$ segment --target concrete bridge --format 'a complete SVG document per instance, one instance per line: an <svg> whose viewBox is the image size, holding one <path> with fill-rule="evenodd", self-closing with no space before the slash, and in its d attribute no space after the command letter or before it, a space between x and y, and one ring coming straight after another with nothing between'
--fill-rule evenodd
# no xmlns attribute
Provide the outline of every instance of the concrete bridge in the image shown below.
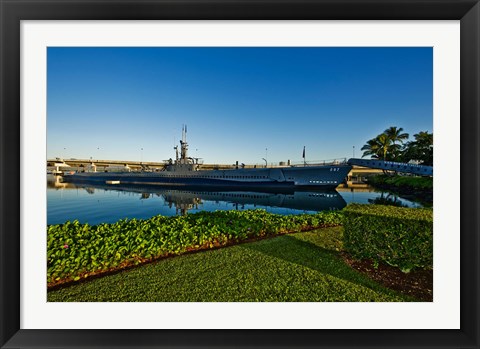
<svg viewBox="0 0 480 349"><path fill-rule="evenodd" d="M86 159L66 159L56 158L54 159L47 159L47 169L57 174L60 174L65 171L73 171L90 169L94 169L97 171L104 171L108 169L122 169L134 171L148 170L152 171L159 170L163 170L168 161L158 162L119 160ZM234 169L241 164L234 164L230 165L226 164L201 164L201 169L205 170L224 169ZM244 168L250 168L259 167L263 165L244 165Z"/></svg>
<svg viewBox="0 0 480 349"><path fill-rule="evenodd" d="M111 160L89 159L65 159L58 158L54 159L47 159L47 167L59 167L64 168L68 167L77 168L85 168L89 166L93 166L103 169L107 167L120 166L131 168L133 170L139 170L143 168L163 168L166 162L144 162L124 160Z"/></svg>

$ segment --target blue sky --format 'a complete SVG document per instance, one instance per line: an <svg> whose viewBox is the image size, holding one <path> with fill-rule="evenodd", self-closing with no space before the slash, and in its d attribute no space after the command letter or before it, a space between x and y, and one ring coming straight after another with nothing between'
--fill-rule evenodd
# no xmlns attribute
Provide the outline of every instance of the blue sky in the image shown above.
<svg viewBox="0 0 480 349"><path fill-rule="evenodd" d="M203 158L206 163L232 164L236 161L251 164L258 163L286 161L301 162L304 145L307 161L352 157L354 146L356 158L361 156L360 149L366 142L390 126L402 127L411 137L420 131L433 131L433 48L239 48L166 48L84 48L50 47L47 52L47 157L151 161L161 161L175 156L173 146L181 138L182 124L188 124L187 140L190 146L190 156Z"/></svg>

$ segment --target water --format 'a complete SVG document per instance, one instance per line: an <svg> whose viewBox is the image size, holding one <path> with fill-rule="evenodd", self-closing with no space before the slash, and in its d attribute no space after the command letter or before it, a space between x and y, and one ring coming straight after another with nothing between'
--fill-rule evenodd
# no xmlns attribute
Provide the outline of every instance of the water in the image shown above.
<svg viewBox="0 0 480 349"><path fill-rule="evenodd" d="M421 207L421 205L406 199L383 192L377 192L371 188L357 189L341 189L329 191L293 191L271 192L231 191L209 191L175 190L167 188L134 188L115 185L99 187L78 185L63 183L51 178L47 186L47 224L57 224L75 220L88 224L111 223L126 218L146 219L156 215L172 216L203 211L228 210L241 210L261 208L269 212L286 215L290 214L311 213L327 210L339 210L343 208L349 203L386 203L410 207Z"/></svg>

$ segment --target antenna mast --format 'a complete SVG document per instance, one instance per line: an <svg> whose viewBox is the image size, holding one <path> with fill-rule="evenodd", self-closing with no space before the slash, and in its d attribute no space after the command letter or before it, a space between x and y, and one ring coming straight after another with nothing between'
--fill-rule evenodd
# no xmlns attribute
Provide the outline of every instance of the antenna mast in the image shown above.
<svg viewBox="0 0 480 349"><path fill-rule="evenodd" d="M180 151L181 149L180 157L182 161L180 162L185 163L186 163L188 155L187 156L188 145L186 141L187 126L186 125L182 125L182 140L180 141L181 147Z"/></svg>

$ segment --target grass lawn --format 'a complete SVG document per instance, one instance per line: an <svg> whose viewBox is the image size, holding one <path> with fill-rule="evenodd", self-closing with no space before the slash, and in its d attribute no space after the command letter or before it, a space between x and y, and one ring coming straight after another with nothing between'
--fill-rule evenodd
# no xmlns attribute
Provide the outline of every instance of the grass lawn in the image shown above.
<svg viewBox="0 0 480 349"><path fill-rule="evenodd" d="M296 301L315 302L338 301L369 302L412 301L412 299L383 287L346 265L337 252L341 249L342 227L320 229L309 232L291 234L249 243L170 258L136 268L48 292L48 302L108 302L233 302L272 301L277 302Z"/></svg>

